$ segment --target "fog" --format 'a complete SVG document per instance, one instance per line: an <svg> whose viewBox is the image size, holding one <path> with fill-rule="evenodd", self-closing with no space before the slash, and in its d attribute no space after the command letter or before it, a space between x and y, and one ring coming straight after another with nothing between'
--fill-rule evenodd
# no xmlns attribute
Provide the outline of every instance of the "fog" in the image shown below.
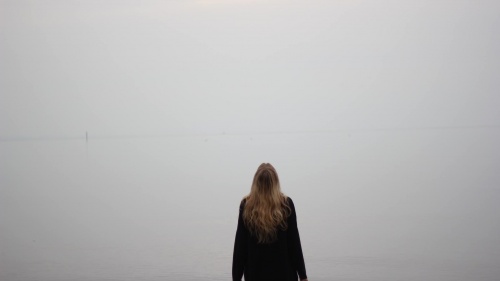
<svg viewBox="0 0 500 281"><path fill-rule="evenodd" d="M272 162L281 178L283 191L295 200L309 280L496 280L500 274L500 188L500 109L499 3L495 1L294 1L225 0L215 1L0 1L0 280L229 280L239 200L248 193L253 173L261 162Z"/></svg>
<svg viewBox="0 0 500 281"><path fill-rule="evenodd" d="M95 135L128 135L185 133L262 132L314 130L484 126L498 126L500 97L495 91L498 87L499 50L497 3L493 1L354 1L248 1L48 1L2 1L1 18L1 137L34 136L82 136L86 130Z"/></svg>

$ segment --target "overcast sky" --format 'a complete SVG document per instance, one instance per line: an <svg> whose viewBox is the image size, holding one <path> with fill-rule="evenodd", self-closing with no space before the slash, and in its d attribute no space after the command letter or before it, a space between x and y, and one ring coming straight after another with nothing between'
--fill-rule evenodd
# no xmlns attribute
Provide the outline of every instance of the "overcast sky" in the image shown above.
<svg viewBox="0 0 500 281"><path fill-rule="evenodd" d="M0 0L0 138L82 136L88 131L90 135L203 134L406 128L500 126L500 54L500 1L316 1L201 0L167 1L48 1Z"/></svg>

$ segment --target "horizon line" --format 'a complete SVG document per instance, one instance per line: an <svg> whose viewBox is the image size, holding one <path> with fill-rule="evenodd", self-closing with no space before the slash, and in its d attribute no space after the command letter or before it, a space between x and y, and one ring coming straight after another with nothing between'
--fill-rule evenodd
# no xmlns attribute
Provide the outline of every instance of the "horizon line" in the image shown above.
<svg viewBox="0 0 500 281"><path fill-rule="evenodd" d="M178 133L128 134L98 134L94 136L87 131L83 131L82 135L56 135L34 136L0 136L0 142L23 141L67 140L80 140L103 139L143 138L180 137L204 137L227 136L275 135L298 134L317 134L340 133L365 132L377 132L416 131L456 130L487 129L493 129L500 128L500 125L482 125L478 126L433 126L411 127L393 127L371 128L331 129L302 130L262 131L231 132L231 131L210 132L204 133L198 132Z"/></svg>

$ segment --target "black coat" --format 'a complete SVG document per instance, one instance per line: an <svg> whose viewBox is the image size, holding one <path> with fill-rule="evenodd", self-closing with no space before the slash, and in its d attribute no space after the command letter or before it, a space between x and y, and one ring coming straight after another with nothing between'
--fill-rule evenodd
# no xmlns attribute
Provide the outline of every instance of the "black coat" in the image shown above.
<svg viewBox="0 0 500 281"><path fill-rule="evenodd" d="M258 244L256 237L249 232L245 225L242 217L245 201L244 199L240 204L238 224L235 240L233 257L232 274L233 281L241 281L243 274L246 281L296 281L298 278L303 279L307 278L304 261L297 224L295 208L292 200L288 197L288 202L291 209L291 213L287 220L288 226L287 231L279 230L277 236L277 240L270 244Z"/></svg>

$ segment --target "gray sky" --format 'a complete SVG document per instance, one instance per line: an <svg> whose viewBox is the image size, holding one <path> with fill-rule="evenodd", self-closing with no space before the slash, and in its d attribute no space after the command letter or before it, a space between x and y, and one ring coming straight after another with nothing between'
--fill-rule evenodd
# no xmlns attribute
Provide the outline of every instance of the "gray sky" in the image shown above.
<svg viewBox="0 0 500 281"><path fill-rule="evenodd" d="M1 1L0 5L0 138L59 136L83 136L86 130L92 135L181 134L207 134L318 130L484 126L500 126L499 72L500 68L499 1L262 1L243 0L157 1Z"/></svg>

